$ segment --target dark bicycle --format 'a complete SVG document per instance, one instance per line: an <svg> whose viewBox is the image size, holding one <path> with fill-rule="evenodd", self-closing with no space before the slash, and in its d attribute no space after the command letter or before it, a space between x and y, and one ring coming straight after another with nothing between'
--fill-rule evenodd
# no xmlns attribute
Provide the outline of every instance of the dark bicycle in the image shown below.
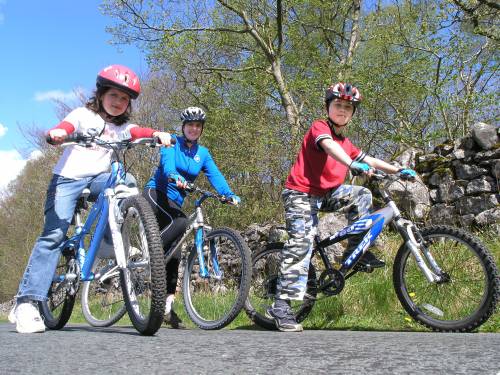
<svg viewBox="0 0 500 375"><path fill-rule="evenodd" d="M320 293L327 297L337 295L343 290L346 280L360 271L370 272L374 270L357 263L363 254L376 239L386 225L392 223L404 241L396 255L393 267L393 284L400 303L411 317L419 323L436 331L457 332L466 332L474 330L486 321L494 312L500 293L500 285L497 268L490 252L477 238L464 230L446 225L432 225L419 230L412 221L404 219L386 188L399 177L378 171L372 177L377 183L376 190L385 203L384 207L362 218L325 239L316 236L308 276L307 288L304 300L292 303L292 308L298 322L303 321L311 311ZM274 321L265 316L266 309L272 302L275 296L283 243L271 243L253 257L253 276L249 296L245 303L245 309L249 317L258 325L267 329L276 329ZM351 254L336 269L329 260L325 251L327 247L353 236L364 235L363 240ZM320 257L325 269L318 276L312 259Z"/></svg>

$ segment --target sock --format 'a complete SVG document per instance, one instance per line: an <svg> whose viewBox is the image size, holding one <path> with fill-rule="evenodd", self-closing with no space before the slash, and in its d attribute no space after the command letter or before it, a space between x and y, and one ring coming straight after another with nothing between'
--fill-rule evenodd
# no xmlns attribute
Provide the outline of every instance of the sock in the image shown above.
<svg viewBox="0 0 500 375"><path fill-rule="evenodd" d="M166 301L165 310L165 314L167 314L171 312L173 303L174 303L175 298L174 294L169 294L167 297Z"/></svg>

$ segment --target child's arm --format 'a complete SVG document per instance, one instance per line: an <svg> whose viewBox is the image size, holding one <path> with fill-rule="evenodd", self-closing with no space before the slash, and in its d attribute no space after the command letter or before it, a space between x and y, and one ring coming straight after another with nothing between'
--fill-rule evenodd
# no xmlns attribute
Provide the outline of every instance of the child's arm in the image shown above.
<svg viewBox="0 0 500 375"><path fill-rule="evenodd" d="M337 142L330 138L324 138L318 142L318 145L330 156L348 167L350 166L353 160L351 158Z"/></svg>
<svg viewBox="0 0 500 375"><path fill-rule="evenodd" d="M396 167L380 159L371 157L366 155L363 161L369 165L373 168L381 170L386 173L394 174L399 172L399 168Z"/></svg>

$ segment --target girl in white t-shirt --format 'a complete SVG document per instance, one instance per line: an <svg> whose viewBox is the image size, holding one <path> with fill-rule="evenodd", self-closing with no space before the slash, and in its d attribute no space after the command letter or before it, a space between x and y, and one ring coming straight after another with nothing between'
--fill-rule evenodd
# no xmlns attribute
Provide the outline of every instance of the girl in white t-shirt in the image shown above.
<svg viewBox="0 0 500 375"><path fill-rule="evenodd" d="M70 224L77 201L82 191L86 188L91 190L90 198L96 198L103 189L108 178L112 152L99 146L89 148L76 145L65 147L63 154L54 168L45 203L45 224L41 236L37 239L16 296L16 304L9 315L9 321L16 323L17 332L24 333L44 332L45 326L40 316L36 302L45 300L57 265L62 244ZM67 115L63 121L47 133L54 144L63 143L67 135L76 132L86 135L99 134L101 138L112 140L127 138L158 137L163 145L170 146L170 134L128 123L131 112L131 99L136 99L140 92L139 79L131 69L120 65L110 65L98 73L95 94L84 107L77 108ZM128 185L136 184L133 176L128 175L126 181Z"/></svg>

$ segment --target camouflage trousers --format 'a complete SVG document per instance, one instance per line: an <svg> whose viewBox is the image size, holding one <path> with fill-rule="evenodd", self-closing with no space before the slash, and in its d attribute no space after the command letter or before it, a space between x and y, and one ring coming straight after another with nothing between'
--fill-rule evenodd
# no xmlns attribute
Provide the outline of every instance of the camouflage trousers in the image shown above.
<svg viewBox="0 0 500 375"><path fill-rule="evenodd" d="M342 185L323 197L313 196L306 193L288 189L283 190L282 195L285 211L286 226L289 238L286 243L281 254L281 261L279 278L277 289L276 298L288 300L302 300L306 290L308 275L308 271L318 223L318 211L343 211L350 223L369 213L372 205L372 196L370 190L361 186L347 185Z"/></svg>

